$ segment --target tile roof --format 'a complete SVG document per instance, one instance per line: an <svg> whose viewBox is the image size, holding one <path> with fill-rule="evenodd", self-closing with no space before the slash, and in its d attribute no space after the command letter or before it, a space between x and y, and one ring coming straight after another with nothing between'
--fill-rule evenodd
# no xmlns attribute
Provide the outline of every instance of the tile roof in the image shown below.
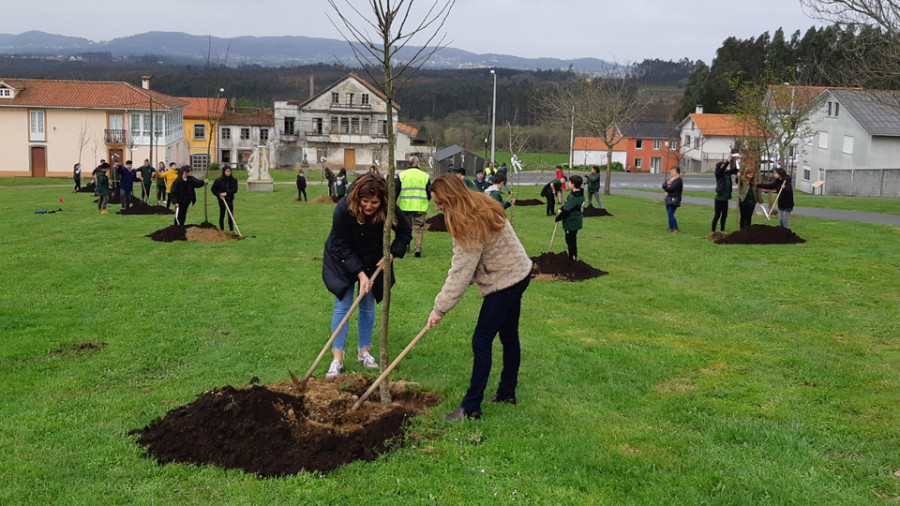
<svg viewBox="0 0 900 506"><path fill-rule="evenodd" d="M151 100L154 109L174 109L186 106L187 103L175 97L163 94L124 82L0 78L0 86L5 86L17 90L13 99L0 99L0 107L29 107L121 110L138 109L150 110Z"/></svg>
<svg viewBox="0 0 900 506"><path fill-rule="evenodd" d="M871 136L900 136L900 92L892 91L846 90L828 90L843 106L845 111L849 113Z"/></svg>
<svg viewBox="0 0 900 506"><path fill-rule="evenodd" d="M839 90L860 89L858 88L812 86L779 85L769 85L769 95L773 100L777 108L782 109L788 109L793 105L794 108L801 108L805 106L819 95L826 90Z"/></svg>
<svg viewBox="0 0 900 506"><path fill-rule="evenodd" d="M398 122L397 127L398 131L405 133L411 136L411 137L415 137L418 133L418 129L400 122Z"/></svg>
<svg viewBox="0 0 900 506"><path fill-rule="evenodd" d="M355 79L364 86L384 100L388 100L385 94L370 83L355 73L351 72L351 73L325 88L320 92L308 99L301 101L288 101L288 103L301 106L301 107L323 95L330 92L332 88L349 78ZM400 106L396 102L392 101L392 105L397 109L400 110Z"/></svg>
<svg viewBox="0 0 900 506"><path fill-rule="evenodd" d="M762 137L767 135L762 131L757 127L741 122L735 115L725 114L715 114L693 113L689 116L704 136L753 137Z"/></svg>
<svg viewBox="0 0 900 506"><path fill-rule="evenodd" d="M222 125L253 126L264 127L270 127L274 126L274 108L265 108L249 114L241 114L228 111L224 112L219 122Z"/></svg>
<svg viewBox="0 0 900 506"><path fill-rule="evenodd" d="M679 136L678 132L673 125L665 122L659 122L639 121L631 123L624 128L624 136L628 138L651 139L677 139Z"/></svg>
<svg viewBox="0 0 900 506"><path fill-rule="evenodd" d="M221 116L225 111L227 99L223 98L191 97L177 97L189 104L183 111L183 117L186 119L214 119Z"/></svg>

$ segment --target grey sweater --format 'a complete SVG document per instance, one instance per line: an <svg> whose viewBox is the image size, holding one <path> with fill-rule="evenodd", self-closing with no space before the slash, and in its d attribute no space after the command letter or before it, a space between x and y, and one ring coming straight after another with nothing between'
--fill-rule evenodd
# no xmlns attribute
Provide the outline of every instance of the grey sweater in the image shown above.
<svg viewBox="0 0 900 506"><path fill-rule="evenodd" d="M440 292L435 298L434 311L442 316L451 310L460 300L471 283L476 283L482 297L514 285L532 273L532 263L508 220L503 229L488 242L467 248L461 247L454 239L453 256L447 278Z"/></svg>

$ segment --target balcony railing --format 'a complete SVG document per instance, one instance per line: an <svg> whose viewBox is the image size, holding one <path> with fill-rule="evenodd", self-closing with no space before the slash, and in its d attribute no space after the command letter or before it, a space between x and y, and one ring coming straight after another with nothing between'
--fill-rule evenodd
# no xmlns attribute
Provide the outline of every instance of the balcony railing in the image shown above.
<svg viewBox="0 0 900 506"><path fill-rule="evenodd" d="M124 144L126 141L126 131L123 129L105 129L105 142L111 144Z"/></svg>
<svg viewBox="0 0 900 506"><path fill-rule="evenodd" d="M330 109L335 110L370 110L372 105L368 104L357 104L335 103L330 103Z"/></svg>
<svg viewBox="0 0 900 506"><path fill-rule="evenodd" d="M295 131L285 131L281 130L280 135L281 139L285 141L297 141L299 138L299 132Z"/></svg>

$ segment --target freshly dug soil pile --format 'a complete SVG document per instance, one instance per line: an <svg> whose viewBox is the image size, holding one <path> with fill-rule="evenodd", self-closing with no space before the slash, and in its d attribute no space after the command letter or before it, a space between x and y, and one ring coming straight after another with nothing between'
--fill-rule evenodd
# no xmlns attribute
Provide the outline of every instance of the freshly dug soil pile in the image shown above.
<svg viewBox="0 0 900 506"><path fill-rule="evenodd" d="M405 383L392 383L391 388L393 403L388 405L375 401L367 401L357 412L349 412L350 408L372 382L360 376L344 376L337 380L318 381L311 377L303 393L296 391L291 382L265 386L232 387L226 386L201 394L194 402L170 411L165 417L156 419L144 428L131 431L128 435L139 435L137 442L162 464L172 462L216 465L228 469L239 469L265 477L292 475L304 470L326 472L355 460L373 460L388 448L388 441L402 434L405 421L442 401L436 394L407 391Z"/></svg>
<svg viewBox="0 0 900 506"><path fill-rule="evenodd" d="M117 191L111 190L108 203L111 204L121 204L121 194ZM133 205L141 203L140 199L132 194L128 205Z"/></svg>
<svg viewBox="0 0 900 506"><path fill-rule="evenodd" d="M116 214L129 215L173 215L174 211L164 206L152 206L143 202L139 201L124 211L120 211Z"/></svg>
<svg viewBox="0 0 900 506"><path fill-rule="evenodd" d="M159 242L187 241L187 229L192 228L215 229L215 225L209 222L205 222L199 225L190 224L186 226L182 226L172 225L147 235L145 236Z"/></svg>
<svg viewBox="0 0 900 506"><path fill-rule="evenodd" d="M95 184L88 184L83 186L75 193L93 193L95 188Z"/></svg>
<svg viewBox="0 0 900 506"><path fill-rule="evenodd" d="M445 221L443 213L438 213L438 214L426 220L426 230L438 232L446 232L447 230Z"/></svg>
<svg viewBox="0 0 900 506"><path fill-rule="evenodd" d="M238 239L238 237L230 233L220 229L214 228L191 227L186 229L185 235L187 241L202 242L224 242Z"/></svg>
<svg viewBox="0 0 900 506"><path fill-rule="evenodd" d="M714 241L718 244L795 244L803 243L807 242L788 229L780 226L752 225L748 227L734 232L720 239Z"/></svg>
<svg viewBox="0 0 900 506"><path fill-rule="evenodd" d="M515 202L515 206L533 206L544 205L547 203L541 200L535 199L526 199L518 200L518 198Z"/></svg>
<svg viewBox="0 0 900 506"><path fill-rule="evenodd" d="M590 206L583 209L583 217L610 216L614 216L608 212L604 207L603 209Z"/></svg>
<svg viewBox="0 0 900 506"><path fill-rule="evenodd" d="M330 197L326 195L320 195L307 202L313 203L317 203L321 204L325 203L330 204L336 203L340 200L339 197Z"/></svg>
<svg viewBox="0 0 900 506"><path fill-rule="evenodd" d="M544 253L536 257L531 257L533 264L532 277L536 279L554 281L558 280L573 281L581 281L609 274L607 272L597 269L580 260L576 261L572 261L566 253Z"/></svg>

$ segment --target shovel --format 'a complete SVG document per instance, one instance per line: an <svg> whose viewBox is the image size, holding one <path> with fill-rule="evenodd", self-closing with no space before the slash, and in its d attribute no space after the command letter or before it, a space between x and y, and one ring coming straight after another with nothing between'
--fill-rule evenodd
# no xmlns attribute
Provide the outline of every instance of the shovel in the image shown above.
<svg viewBox="0 0 900 506"><path fill-rule="evenodd" d="M381 383L387 376L412 349L427 331L429 327L426 325L419 333L395 359L381 374L366 391L349 410L354 413L363 403L368 397Z"/></svg>
<svg viewBox="0 0 900 506"><path fill-rule="evenodd" d="M548 248L547 253L552 252L552 246L559 223L558 220L555 224Z"/></svg>
<svg viewBox="0 0 900 506"><path fill-rule="evenodd" d="M234 226L238 236L242 238L242 234L241 234L238 226L235 220L232 212L230 208L227 203L223 199L223 202L230 218L232 223Z"/></svg>
<svg viewBox="0 0 900 506"><path fill-rule="evenodd" d="M778 200L784 188L784 184L783 184L777 195L775 200L773 204L772 205L773 209L777 204ZM767 224L771 217L771 210L768 214L767 212L767 218L765 224L766 222Z"/></svg>
<svg viewBox="0 0 900 506"><path fill-rule="evenodd" d="M295 386L302 390L305 388L306 384L332 344L338 334L347 322L365 294L359 294L344 317L336 328L308 371L305 375L302 380L298 379L290 369L288 371ZM383 269L383 265L380 265L369 279L374 281Z"/></svg>

